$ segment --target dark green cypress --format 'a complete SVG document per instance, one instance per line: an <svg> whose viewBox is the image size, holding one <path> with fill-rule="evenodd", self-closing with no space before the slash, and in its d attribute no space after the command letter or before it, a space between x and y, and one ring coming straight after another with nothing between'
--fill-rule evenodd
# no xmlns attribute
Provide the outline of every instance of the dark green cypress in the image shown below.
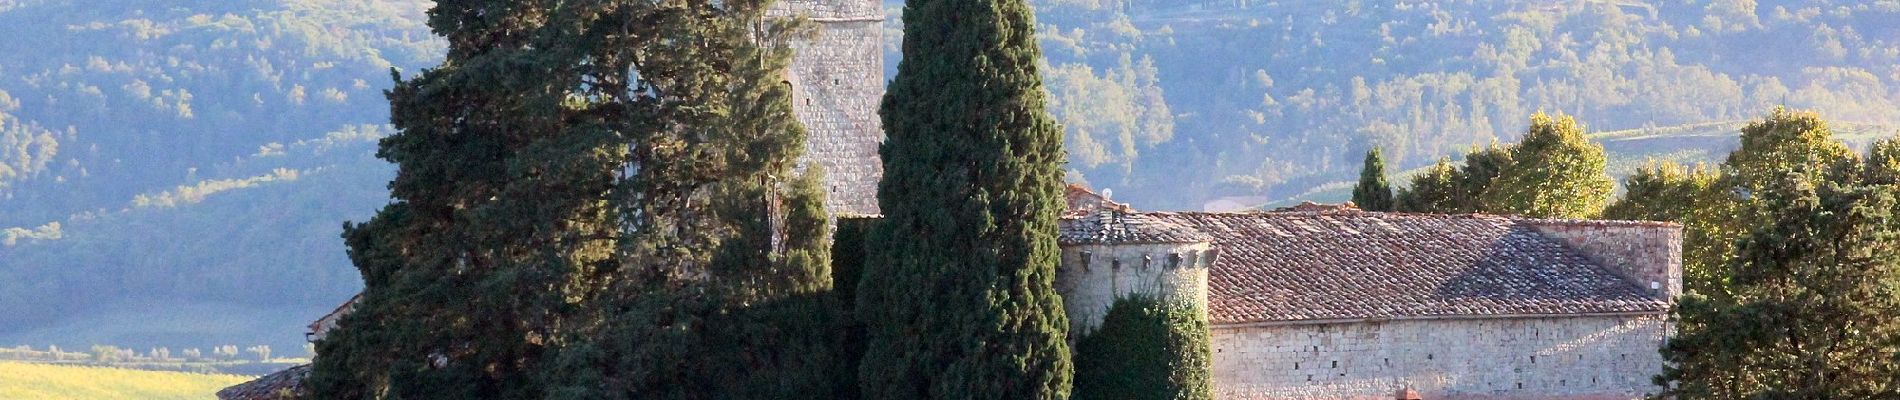
<svg viewBox="0 0 1900 400"><path fill-rule="evenodd" d="M1352 200L1360 209L1368 211L1394 211L1394 201L1393 192L1386 176L1385 165L1381 151L1375 147L1367 152L1363 165L1360 179L1353 192Z"/></svg>
<svg viewBox="0 0 1900 400"><path fill-rule="evenodd" d="M1052 283L1059 258L1056 236L1058 215L1062 210L1062 132L1045 110L1045 93L1036 67L1041 59L1030 8L1023 0L917 0L905 4L903 58L880 111L889 140L881 148L885 173L878 196L885 219L873 229L858 311L868 327L868 350L860 369L865 398L914 399L1059 399L1068 397L1073 372L1065 339L1068 323Z"/></svg>
<svg viewBox="0 0 1900 400"><path fill-rule="evenodd" d="M1117 299L1111 306L1098 329L1083 335L1077 340L1074 357L1076 368L1073 400L1212 400L1210 336L1205 311L1190 304L1170 302L1153 295L1138 294Z"/></svg>

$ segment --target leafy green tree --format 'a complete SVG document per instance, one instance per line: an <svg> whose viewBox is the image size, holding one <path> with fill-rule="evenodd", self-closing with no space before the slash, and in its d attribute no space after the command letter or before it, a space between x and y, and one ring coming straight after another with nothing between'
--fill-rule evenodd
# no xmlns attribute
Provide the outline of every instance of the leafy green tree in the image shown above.
<svg viewBox="0 0 1900 400"><path fill-rule="evenodd" d="M1042 59L1029 6L1022 0L922 0L905 3L903 57L880 110L888 138L881 149L885 174L878 196L885 219L872 229L858 312L867 325L868 347L860 372L863 395L868 398L947 399L1061 399L1069 396L1073 370L1066 341L1068 322L1052 283L1059 258L1056 236L1058 215L1062 210L1063 132L1047 113L1045 95L1037 69Z"/></svg>
<svg viewBox="0 0 1900 400"><path fill-rule="evenodd" d="M1817 113L1809 111L1798 111L1777 107L1766 118L1751 123L1742 129L1741 147L1730 154L1723 164L1722 171L1729 181L1724 184L1743 191L1745 195L1771 189L1784 171L1803 171L1809 181L1823 181L1828 167L1854 157L1851 149L1834 138L1832 131L1826 121Z"/></svg>
<svg viewBox="0 0 1900 400"><path fill-rule="evenodd" d="M1723 224L1731 223L1732 213L1736 206L1733 196L1721 184L1721 175L1706 166L1686 167L1669 161L1646 165L1625 181L1626 195L1606 208L1603 218L1614 220L1640 220L1674 222L1684 225L1683 251L1684 259L1684 291L1709 295L1719 295L1727 285L1720 261L1732 250L1733 237L1720 234L1725 231Z"/></svg>
<svg viewBox="0 0 1900 400"><path fill-rule="evenodd" d="M1457 187L1458 177L1458 170L1447 158L1441 158L1425 172L1414 176L1411 180L1409 187L1402 189L1396 197L1396 209L1403 212L1426 213L1444 213L1453 212L1459 208L1460 194Z"/></svg>
<svg viewBox="0 0 1900 400"><path fill-rule="evenodd" d="M1512 164L1500 172L1483 197L1485 211L1545 218L1589 218L1597 216L1610 200L1615 184L1605 171L1607 160L1602 146L1588 142L1582 127L1571 117L1559 115L1555 117L1542 113L1532 115L1530 127L1521 142L1510 148Z"/></svg>
<svg viewBox="0 0 1900 400"><path fill-rule="evenodd" d="M1212 399L1211 357L1210 342L1205 312L1192 305L1170 302L1151 295L1135 295L1117 299L1111 306L1097 330L1080 336L1075 346L1075 400L1105 399L1137 399L1172 400Z"/></svg>
<svg viewBox="0 0 1900 400"><path fill-rule="evenodd" d="M1371 211L1393 211L1395 207L1393 193L1385 174L1385 162L1378 148L1373 148L1367 152L1358 184L1354 187L1352 200L1360 209Z"/></svg>
<svg viewBox="0 0 1900 400"><path fill-rule="evenodd" d="M1490 212L1481 200L1491 191L1493 181L1513 165L1511 148L1494 143L1486 147L1474 148L1465 155L1462 165L1455 166L1447 159L1442 159L1426 172L1413 177L1411 185L1399 194L1396 201L1398 210L1407 212L1452 214Z"/></svg>
<svg viewBox="0 0 1900 400"><path fill-rule="evenodd" d="M830 295L828 231L818 170L803 174L792 170L806 134L793 116L789 88L779 82L792 54L784 43L802 23L763 17L767 2L667 3L612 1L581 4L474 0L437 3L430 25L449 40L448 61L389 92L398 133L384 141L380 156L398 164L392 195L398 200L365 224L347 226L345 237L366 284L362 303L323 344L311 380L322 398L739 398L830 397L841 366L831 352L840 318Z"/></svg>
<svg viewBox="0 0 1900 400"><path fill-rule="evenodd" d="M1497 180L1516 165L1514 158L1516 154L1514 147L1503 145L1494 142L1482 148L1473 148L1465 157L1462 165L1455 177L1457 192L1455 212L1468 213L1499 213L1504 211L1487 207L1486 199L1492 196Z"/></svg>
<svg viewBox="0 0 1900 400"><path fill-rule="evenodd" d="M1900 366L1891 362L1900 351L1900 321L1892 318L1900 309L1900 228L1895 212L1900 206L1894 185L1864 185L1836 175L1822 181L1809 180L1809 171L1794 168L1756 182L1762 184L1757 200L1766 218L1739 241L1727 273L1732 280L1729 298L1686 295L1676 312L1679 332L1662 350L1667 365L1655 382L1665 387L1662 396L1674 398L1776 398L1787 399L1884 398L1900 396Z"/></svg>

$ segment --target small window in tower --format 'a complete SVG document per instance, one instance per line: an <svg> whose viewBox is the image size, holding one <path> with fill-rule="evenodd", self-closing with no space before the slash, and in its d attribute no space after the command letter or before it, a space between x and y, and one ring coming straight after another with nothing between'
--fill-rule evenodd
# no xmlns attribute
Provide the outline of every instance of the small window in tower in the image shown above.
<svg viewBox="0 0 1900 400"><path fill-rule="evenodd" d="M841 84L839 79L834 79L834 85L839 85Z"/></svg>
<svg viewBox="0 0 1900 400"><path fill-rule="evenodd" d="M809 106L812 104L812 100L810 98L806 98L808 99L805 99L805 105Z"/></svg>

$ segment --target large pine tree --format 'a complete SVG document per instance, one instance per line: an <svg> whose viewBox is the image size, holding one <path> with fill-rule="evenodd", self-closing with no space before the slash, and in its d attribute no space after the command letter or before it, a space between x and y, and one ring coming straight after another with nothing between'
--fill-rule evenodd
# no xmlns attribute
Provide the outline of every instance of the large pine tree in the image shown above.
<svg viewBox="0 0 1900 400"><path fill-rule="evenodd" d="M1052 283L1059 258L1056 236L1058 215L1062 210L1062 132L1045 110L1045 94L1036 68L1040 59L1031 10L1023 0L920 0L908 2L904 14L904 55L881 109L888 140L881 149L885 172L878 197L886 218L870 233L869 257L858 310L867 324L868 350L860 370L865 397L899 399L1066 399L1073 374L1065 340L1068 323Z"/></svg>
<svg viewBox="0 0 1900 400"><path fill-rule="evenodd" d="M799 24L764 18L765 0L719 2L443 0L430 11L430 26L449 40L444 64L398 84L389 94L397 133L384 141L379 156L398 164L391 192L396 201L367 223L347 227L346 238L366 284L362 303L320 347L311 383L318 398L782 398L789 393L824 397L837 362L828 358L834 314L828 295L826 223L817 177L791 170L804 141L782 76L791 56L783 41Z"/></svg>

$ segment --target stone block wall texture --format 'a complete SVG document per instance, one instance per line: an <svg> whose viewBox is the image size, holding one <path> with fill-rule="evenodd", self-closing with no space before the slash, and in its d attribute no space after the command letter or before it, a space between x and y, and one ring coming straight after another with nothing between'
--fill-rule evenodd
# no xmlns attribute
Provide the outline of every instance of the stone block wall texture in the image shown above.
<svg viewBox="0 0 1900 400"><path fill-rule="evenodd" d="M809 133L805 157L798 162L801 170L813 165L821 166L826 174L827 208L833 214L879 214L875 191L882 174L881 160L877 150L884 137L878 112L885 88L883 57L881 50L883 13L877 0L781 0L774 4L770 14L774 16L804 15L817 25L815 37L796 41L791 45L796 53L788 80L794 86L794 111Z"/></svg>
<svg viewBox="0 0 1900 400"><path fill-rule="evenodd" d="M1065 245L1062 250L1062 263L1057 273L1055 285L1064 302L1065 311L1070 321L1071 338L1093 331L1098 326L1114 301L1129 294L1140 293L1156 295L1164 299L1189 302L1204 311L1207 306L1209 253L1210 245L1206 243L1163 243L1155 244Z"/></svg>
<svg viewBox="0 0 1900 400"><path fill-rule="evenodd" d="M1589 259L1618 273L1657 297L1673 301L1682 291L1682 226L1667 223L1624 221L1587 221L1547 220L1528 223L1538 232L1557 241ZM1652 281L1659 287L1652 290Z"/></svg>
<svg viewBox="0 0 1900 400"><path fill-rule="evenodd" d="M1212 331L1214 382L1217 399L1392 399L1399 389L1412 388L1428 399L1636 399L1655 391L1650 378L1661 372L1663 361L1657 351L1668 331L1662 315L1529 318L1451 319L1264 326L1215 326Z"/></svg>

